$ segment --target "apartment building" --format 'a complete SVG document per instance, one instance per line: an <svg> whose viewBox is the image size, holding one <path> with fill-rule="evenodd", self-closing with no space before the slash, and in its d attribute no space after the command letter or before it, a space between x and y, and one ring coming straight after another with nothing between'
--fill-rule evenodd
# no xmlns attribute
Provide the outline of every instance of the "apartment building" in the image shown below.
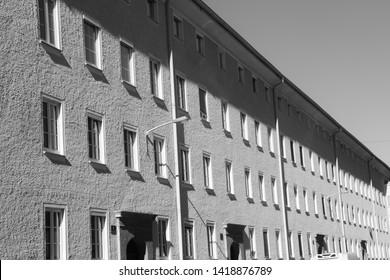
<svg viewBox="0 0 390 280"><path fill-rule="evenodd" d="M360 259L390 259L390 246L387 183L390 179L390 168L288 79L200 0L84 0L26 0L1 2L0 11L2 66L0 70L0 227L0 258L6 259L309 259L317 254L328 252L356 253Z"/></svg>

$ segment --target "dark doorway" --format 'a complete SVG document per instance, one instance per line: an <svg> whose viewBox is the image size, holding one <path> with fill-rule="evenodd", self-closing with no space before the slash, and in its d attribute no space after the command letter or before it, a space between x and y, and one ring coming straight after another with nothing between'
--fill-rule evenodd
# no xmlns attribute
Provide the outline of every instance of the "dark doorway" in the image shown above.
<svg viewBox="0 0 390 280"><path fill-rule="evenodd" d="M367 259L367 241L363 240L361 242L361 259L363 260Z"/></svg>
<svg viewBox="0 0 390 280"><path fill-rule="evenodd" d="M316 236L316 240L317 254L323 254L327 252L327 246L325 240L325 236L323 235L317 234Z"/></svg>
<svg viewBox="0 0 390 280"><path fill-rule="evenodd" d="M230 247L230 254L231 260L238 260L239 258L239 251L240 253L239 243L235 241L234 240Z"/></svg>
<svg viewBox="0 0 390 280"><path fill-rule="evenodd" d="M146 249L145 242L140 241L136 242L138 241L134 238L128 242L128 243L126 247L126 259L129 260L144 260L145 256Z"/></svg>

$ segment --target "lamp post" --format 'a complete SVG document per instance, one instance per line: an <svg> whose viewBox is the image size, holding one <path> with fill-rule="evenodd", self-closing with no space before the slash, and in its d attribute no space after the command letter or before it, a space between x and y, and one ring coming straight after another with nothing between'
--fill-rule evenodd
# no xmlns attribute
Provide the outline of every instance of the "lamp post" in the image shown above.
<svg viewBox="0 0 390 280"><path fill-rule="evenodd" d="M177 136L176 127L174 127L174 155L175 175L174 173L175 180L176 202L177 228L178 226L178 240L179 256L180 260L183 260L183 240L182 221L181 198L180 186L179 165L178 143ZM181 116L183 117L176 118L168 122L159 125L153 128L146 131L145 134L146 138L147 154L148 152L148 144L149 134L153 131L164 126L171 124L175 124L184 122L188 121L188 116Z"/></svg>

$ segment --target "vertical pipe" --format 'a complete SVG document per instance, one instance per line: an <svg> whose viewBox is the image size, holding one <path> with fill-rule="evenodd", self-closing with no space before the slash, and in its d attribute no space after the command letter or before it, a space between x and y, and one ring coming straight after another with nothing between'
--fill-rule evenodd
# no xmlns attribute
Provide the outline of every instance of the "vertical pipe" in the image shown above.
<svg viewBox="0 0 390 280"><path fill-rule="evenodd" d="M181 198L181 194L179 170L178 138L178 134L177 129L178 124L175 122L173 125L174 158L175 164L174 171L175 177L175 184L176 204L177 226L177 231L179 256L179 260L183 260L183 224L182 217ZM169 58L170 82L171 92L172 118L174 121L177 117L176 103L175 92L175 82L174 59L172 43L171 26L170 0L167 0L165 4L166 12L167 43L168 54Z"/></svg>
<svg viewBox="0 0 390 280"><path fill-rule="evenodd" d="M286 198L284 183L284 172L282 159L281 148L282 143L280 141L279 119L278 116L277 111L276 88L284 83L284 76L281 81L274 86L272 90L273 95L274 109L274 115L276 135L277 142L277 146L278 150L277 149L278 156L277 154L278 162L279 180L282 197L281 199L282 203L282 211L284 231L284 237L286 257L287 260L290 259L290 255L288 235L289 234L288 221L286 205L285 197Z"/></svg>

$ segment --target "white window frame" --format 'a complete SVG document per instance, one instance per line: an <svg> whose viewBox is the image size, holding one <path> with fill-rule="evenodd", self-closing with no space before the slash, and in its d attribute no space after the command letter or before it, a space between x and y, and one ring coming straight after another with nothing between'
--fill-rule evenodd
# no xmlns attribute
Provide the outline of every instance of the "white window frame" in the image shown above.
<svg viewBox="0 0 390 280"><path fill-rule="evenodd" d="M298 252L299 254L301 259L304 259L305 255L303 244L302 232L298 232L297 234L298 242Z"/></svg>
<svg viewBox="0 0 390 280"><path fill-rule="evenodd" d="M64 122L65 124L64 117L64 102L61 100L42 93L41 97L42 113L42 135L43 139L42 143L44 152L48 152L63 155L65 154L65 135ZM45 126L44 124L45 120L43 108L43 103L47 103L47 133L45 130ZM58 111L55 117L53 116L53 112L54 111L50 110L51 106L56 107ZM48 143L46 148L45 144L45 136L46 132L48 135ZM55 145L49 136L54 134L55 140L56 144ZM55 129L50 125L51 121L55 121ZM57 132L52 131L53 129Z"/></svg>
<svg viewBox="0 0 390 280"><path fill-rule="evenodd" d="M301 168L305 169L304 168L306 167L305 162L305 150L304 146L303 146L299 144L298 146L300 159Z"/></svg>
<svg viewBox="0 0 390 280"><path fill-rule="evenodd" d="M67 255L67 209L65 206L59 205L48 204L44 204L43 219L44 223L44 230L43 230L45 238L45 246L46 244L47 239L46 232L46 212L50 212L51 213L55 212L60 214L61 220L59 226L59 232L57 238L59 238L60 242L59 246L58 246L57 250L59 250L59 257L58 259L62 260L66 260L68 256ZM45 248L45 259L48 259L47 256L46 245ZM51 226L50 229L50 235L54 234ZM52 244L50 244L50 251L52 251L52 246L55 246ZM52 214L50 214L51 223L52 225ZM49 240L53 240L52 236ZM54 258L50 257L49 260ZM52 256L51 252L50 255Z"/></svg>
<svg viewBox="0 0 390 280"><path fill-rule="evenodd" d="M213 189L212 170L211 154L207 153L208 152L203 152L202 157L203 171L204 187L208 189ZM206 161L204 160L207 159ZM207 162L208 159L208 164Z"/></svg>
<svg viewBox="0 0 390 280"><path fill-rule="evenodd" d="M274 138L274 133L272 128L268 127L267 130L268 138L268 142L269 150L271 153L275 153Z"/></svg>
<svg viewBox="0 0 390 280"><path fill-rule="evenodd" d="M293 231L290 230L288 233L288 242L290 254L290 258L295 258L294 245L293 235Z"/></svg>
<svg viewBox="0 0 390 280"><path fill-rule="evenodd" d="M149 56L149 68L150 80L151 94L156 97L163 100L162 81L162 72L161 61L151 56ZM156 71L158 72L156 74L155 70Z"/></svg>
<svg viewBox="0 0 390 280"><path fill-rule="evenodd" d="M102 210L98 209L91 209L90 212L90 222L91 246L91 259L99 259L106 260L109 258L108 241L108 218L107 211ZM92 222L91 220L93 216L99 217L103 217L104 218L103 227L101 230L101 257L99 258L93 258L92 253L92 245L93 247L92 238Z"/></svg>
<svg viewBox="0 0 390 280"><path fill-rule="evenodd" d="M286 207L290 208L291 206L290 202L290 198L289 187L288 182L284 181L284 187L285 195L285 199Z"/></svg>
<svg viewBox="0 0 390 280"><path fill-rule="evenodd" d="M58 49L61 49L61 34L60 29L61 31L60 16L60 1L56 0L53 0L54 4L53 13L53 27L52 25L54 39L50 37L50 28L51 30L50 24L49 13L48 11L49 7L48 2L51 0L38 0L38 16L39 34L40 42L44 42ZM44 19L41 18L41 9L43 12ZM44 27L44 36L42 33ZM43 4L43 7L40 5Z"/></svg>
<svg viewBox="0 0 390 280"><path fill-rule="evenodd" d="M124 123L123 127L124 139L123 137L124 142L124 146L125 164L125 168L129 170L137 171L141 170L139 168L139 136L138 129L135 127ZM126 144L125 140L128 133L133 133L134 135L133 143L132 147L127 147L127 148L131 148L132 158L133 158L132 163L133 164L128 164L126 165ZM127 158L128 161L130 159L128 158Z"/></svg>
<svg viewBox="0 0 390 280"><path fill-rule="evenodd" d="M305 212L308 213L309 213L310 207L309 209L308 196L308 192L306 188L303 188L303 193L305 205Z"/></svg>
<svg viewBox="0 0 390 280"><path fill-rule="evenodd" d="M248 123L247 119L248 117L246 113L240 112L240 116L241 130L241 135L244 140L248 140L248 127L247 123Z"/></svg>
<svg viewBox="0 0 390 280"><path fill-rule="evenodd" d="M265 189L264 174L261 172L259 172L258 176L259 188L260 200L264 202L266 201L266 194Z"/></svg>
<svg viewBox="0 0 390 280"><path fill-rule="evenodd" d="M256 237L256 232L255 227L251 226L249 226L248 229L248 234L250 246L250 257L252 260L256 260L257 258L257 254Z"/></svg>
<svg viewBox="0 0 390 280"><path fill-rule="evenodd" d="M205 36L198 32L197 31L195 36L196 46L196 50L199 55L204 56L205 56Z"/></svg>
<svg viewBox="0 0 390 280"><path fill-rule="evenodd" d="M290 147L291 157L291 161L296 164L296 153L295 148L296 144L295 146L296 142L292 139L290 139Z"/></svg>
<svg viewBox="0 0 390 280"><path fill-rule="evenodd" d="M104 115L94 112L87 110L87 131L88 155L90 161L104 164L106 159L105 152L106 152L105 147L105 120ZM92 143L89 142L89 133L94 133L94 131L90 131L88 127L89 127L89 119L100 122L100 129L99 134L97 139L95 139L93 136ZM92 145L92 156L90 155L89 146ZM98 147L98 152L94 151L94 146ZM96 140L99 142L98 145L96 145Z"/></svg>
<svg viewBox="0 0 390 280"><path fill-rule="evenodd" d="M244 181L246 193L246 197L251 199L252 198L253 198L252 184L251 175L251 171L249 167L245 167L244 170Z"/></svg>
<svg viewBox="0 0 390 280"><path fill-rule="evenodd" d="M285 139L286 137L284 135L280 135L280 142L281 146L280 144L281 148L280 146L281 150L281 157L286 160L286 154Z"/></svg>
<svg viewBox="0 0 390 280"><path fill-rule="evenodd" d="M229 104L226 102L222 101L221 104L222 122L223 129L226 131L230 131L230 122L229 113L230 109L229 108Z"/></svg>
<svg viewBox="0 0 390 280"><path fill-rule="evenodd" d="M274 204L277 205L279 204L278 191L276 178L272 176L271 177L271 181L272 195L272 199Z"/></svg>
<svg viewBox="0 0 390 280"><path fill-rule="evenodd" d="M156 176L162 178L166 178L167 174L166 169L166 142L165 138L154 134L153 141L154 154L155 174ZM157 159L156 154L156 143L160 143L160 148L162 149L158 151L158 153L159 157Z"/></svg>
<svg viewBox="0 0 390 280"><path fill-rule="evenodd" d="M135 64L134 59L135 54L134 49L132 44L125 40L121 38L120 38L119 42L121 62L121 82L124 82L134 86L136 86ZM129 70L124 67L124 58L122 54L122 46L125 47L128 52L129 56L130 56L128 62L126 58L126 63L128 63ZM129 77L124 77L123 70L124 69L125 69L129 71Z"/></svg>
<svg viewBox="0 0 390 280"><path fill-rule="evenodd" d="M275 235L276 245L277 259L281 259L283 258L282 247L281 234L281 230L279 229L275 229Z"/></svg>
<svg viewBox="0 0 390 280"><path fill-rule="evenodd" d="M176 73L175 77L176 89L177 107L182 110L187 111L187 103L186 82L186 78L182 75L178 73ZM180 88L179 86L180 84Z"/></svg>
<svg viewBox="0 0 390 280"><path fill-rule="evenodd" d="M311 256L312 258L313 253L312 242L312 238L311 233L307 233L306 237L307 237L308 253L310 258Z"/></svg>
<svg viewBox="0 0 390 280"><path fill-rule="evenodd" d="M315 173L315 166L314 159L314 155L313 151L310 150L309 153L310 160L311 166L311 171L314 175Z"/></svg>
<svg viewBox="0 0 390 280"><path fill-rule="evenodd" d="M98 69L102 70L102 29L100 25L97 22L90 18L85 15L83 15L83 20L84 44L85 64L89 65ZM86 35L86 29L85 27L87 23L93 27L94 27L96 34L97 32L97 37L95 43L94 41L95 49L95 57L96 63L94 63L90 61L89 62L87 56Z"/></svg>
<svg viewBox="0 0 390 280"><path fill-rule="evenodd" d="M234 190L233 173L233 166L232 161L228 160L225 160L225 173L226 181L227 193L230 194L234 194Z"/></svg>
<svg viewBox="0 0 390 280"><path fill-rule="evenodd" d="M189 147L185 145L181 145L180 148L181 176L181 181L184 183L191 184L191 162L190 149Z"/></svg>
<svg viewBox="0 0 390 280"><path fill-rule="evenodd" d="M146 1L147 9L147 17L152 20L158 23L159 19L159 17L158 0L148 0ZM153 4L150 3L152 2ZM150 9L153 8L155 9ZM151 6L152 5L154 6Z"/></svg>
<svg viewBox="0 0 390 280"><path fill-rule="evenodd" d="M157 228L157 251L156 255L158 259L163 260L168 260L171 258L170 241L170 222L168 217L159 216L156 218ZM162 224L162 222L166 223L166 226L165 231L163 235L160 227L160 221ZM164 253L164 246L166 250L166 253ZM165 238L165 240L161 239Z"/></svg>
<svg viewBox="0 0 390 280"><path fill-rule="evenodd" d="M300 204L299 193L299 189L297 185L294 185L293 189L294 188L295 203L297 211L298 210L300 210Z"/></svg>
<svg viewBox="0 0 390 280"><path fill-rule="evenodd" d="M215 222L211 221L207 221L206 226L207 233L208 253L209 259L218 259L217 250L217 246L216 229ZM211 228L211 232L210 230Z"/></svg>
<svg viewBox="0 0 390 280"><path fill-rule="evenodd" d="M208 94L207 90L206 90L202 87L198 87L199 99L200 116L202 120L209 121L208 106ZM202 94L204 98L204 108L202 108L202 99ZM205 111L206 112L202 112L202 109Z"/></svg>
<svg viewBox="0 0 390 280"><path fill-rule="evenodd" d="M259 122L255 120L254 119L255 129L255 136L256 144L258 147L262 147L262 133L261 126L260 122Z"/></svg>
<svg viewBox="0 0 390 280"><path fill-rule="evenodd" d="M195 232L195 224L193 220L185 220L184 223L184 255L185 259L191 259L195 260L196 259L196 255ZM190 235L188 239L186 228L187 230L187 227L191 228L191 237ZM187 243L190 242L191 242L191 244Z"/></svg>

